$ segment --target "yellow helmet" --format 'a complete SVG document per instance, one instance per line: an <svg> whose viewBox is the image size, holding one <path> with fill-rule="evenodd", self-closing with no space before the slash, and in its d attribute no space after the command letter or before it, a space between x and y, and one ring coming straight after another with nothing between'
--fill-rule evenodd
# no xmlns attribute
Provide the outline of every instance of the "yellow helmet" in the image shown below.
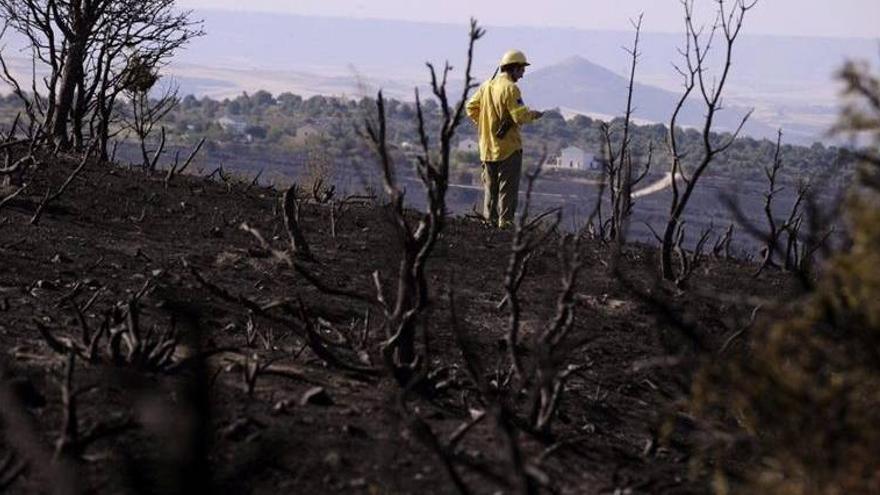
<svg viewBox="0 0 880 495"><path fill-rule="evenodd" d="M500 67L503 67L507 65L516 64L527 66L530 65L527 61L526 57L524 53L518 50L510 50L504 54L499 64Z"/></svg>

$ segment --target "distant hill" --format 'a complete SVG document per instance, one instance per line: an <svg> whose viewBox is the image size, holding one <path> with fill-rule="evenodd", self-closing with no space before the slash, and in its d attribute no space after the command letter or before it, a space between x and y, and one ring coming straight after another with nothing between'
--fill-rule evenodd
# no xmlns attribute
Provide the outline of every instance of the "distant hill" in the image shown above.
<svg viewBox="0 0 880 495"><path fill-rule="evenodd" d="M425 60L439 62L448 59L455 64L462 62L466 45L466 15L460 25L371 19L356 19L210 10L197 10L196 15L205 19L206 36L193 42L178 58L183 62L203 65L270 70L328 71L332 76L347 72L352 67L376 77L383 75L372 71L392 71L399 75L423 77ZM853 57L876 60L877 41L870 39L844 39L750 35L747 25L737 45L733 75L733 85L748 81L827 82L846 58ZM629 57L620 47L631 45L633 35L626 20L622 20L620 31L586 30L567 28L507 27L487 26L487 34L476 46L476 72L481 78L490 76L499 55L512 46L526 50L536 68L548 67L578 54L619 74L625 73ZM669 89L678 85L678 76L669 64L679 60L677 50L685 40L678 34L644 32L640 49L640 74L650 78L663 77Z"/></svg>
<svg viewBox="0 0 880 495"><path fill-rule="evenodd" d="M456 68L451 77L460 79L466 41L466 25L460 25L203 10L196 13L206 20L207 36L194 42L179 58L180 65L208 67L227 71L218 78L235 81L242 90L268 89L276 93L286 90L303 94L369 95L381 86L392 97L411 99L413 85L426 83L424 61L450 61ZM876 59L877 40L750 35L747 25L735 51L734 64L725 101L728 110L720 115L719 127L733 128L747 108L757 109L745 133L757 136L770 136L777 127L785 128L788 142L807 144L821 138L836 116L838 87L833 80L834 73L847 58ZM632 33L624 21L619 32L565 28L487 27L487 35L476 46L475 75L481 79L490 77L499 55L512 46L525 49L534 65L529 77L535 85L573 94L579 86L597 85L608 90L593 94L557 96L553 101L543 101L538 93L527 96L532 102L618 116L625 104L620 83L612 77L626 75L629 59L621 47L632 44ZM677 49L684 40L677 34L644 32L642 38L637 79L637 116L652 121L666 121L680 80L670 64L679 60ZM591 71L597 78L577 76L580 64L573 56L585 57L606 71ZM702 109L686 109L682 124L694 124L700 117ZM233 92L213 85L209 92L215 96ZM186 79L189 70L179 70L178 74ZM538 76L546 77L547 85L539 84ZM540 69L552 70L542 76Z"/></svg>
<svg viewBox="0 0 880 495"><path fill-rule="evenodd" d="M412 100L412 86L427 84L425 60L441 64L448 59L455 67L450 80L461 80L466 44L466 18L460 25L207 10L198 10L194 15L204 19L207 36L195 40L175 58L169 70L181 85L182 92L219 98L265 89L277 94L288 91L306 96L317 94L362 97L384 87L388 96ZM737 45L723 113L718 123L721 128L733 128L746 109L756 109L746 133L763 138L782 126L788 142L807 144L822 138L836 116L838 88L832 77L847 58L876 60L877 40L865 39L844 39L750 35L747 25ZM490 76L501 53L514 46L526 51L534 65L523 84L535 106L572 108L587 113L619 115L625 106L624 91L629 57L620 47L631 45L633 34L624 20L619 31L601 31L567 28L487 27L487 35L476 46L474 73L479 80ZM677 49L684 40L677 34L642 32L636 94L636 116L645 120L666 122L681 81L670 64L679 60ZM15 51L22 41L9 31L4 38L9 57L22 77L30 76L31 66L28 54ZM702 108L686 108L682 125L698 122Z"/></svg>
<svg viewBox="0 0 880 495"><path fill-rule="evenodd" d="M548 108L559 107L580 112L610 115L623 115L627 98L628 80L613 72L580 56L574 56L559 63L527 74L519 84L530 106L538 108ZM635 118L661 122L668 119L678 97L675 93L644 84L636 83L634 88ZM688 117L696 117L697 113L689 109Z"/></svg>
<svg viewBox="0 0 880 495"><path fill-rule="evenodd" d="M519 84L529 105L538 109L559 108L575 112L613 117L623 115L626 107L628 84L628 79L582 57L574 56L557 64L528 73ZM636 82L633 93L634 118L641 121L667 123L679 99L680 94ZM719 113L716 127L717 131L734 130L748 108L732 106ZM690 100L680 113L678 123L684 126L699 126L703 120L704 107L695 100ZM746 129L749 134L758 137L771 137L775 131L773 127L753 120Z"/></svg>

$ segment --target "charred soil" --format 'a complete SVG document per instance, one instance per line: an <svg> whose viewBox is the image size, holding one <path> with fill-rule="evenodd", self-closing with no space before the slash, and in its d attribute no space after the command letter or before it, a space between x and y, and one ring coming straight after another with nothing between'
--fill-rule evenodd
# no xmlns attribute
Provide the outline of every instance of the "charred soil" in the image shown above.
<svg viewBox="0 0 880 495"><path fill-rule="evenodd" d="M482 411L492 411L469 376L452 329L450 292L455 301L458 323L490 387L503 388L510 378L504 341L509 315L499 306L512 235L467 218L450 218L428 265L430 304L420 321L426 388L406 393L383 369L377 345L383 339L382 314L351 298L326 295L272 252L290 247L280 208L281 192L229 178L176 177L166 186L162 176L91 162L35 226L28 222L50 186L59 187L79 160L61 155L27 176L28 189L0 210L0 361L5 385L14 399L1 405L0 479L20 471L7 488L12 494L57 491L100 493L457 493L456 488L411 415L418 415L443 442ZM525 425L513 435L529 477L547 493L707 493L712 473L691 469L698 436L684 401L695 368L748 322L757 301L779 301L797 292L793 279L774 272L753 279L754 265L708 258L684 291L657 282L656 248L631 245L615 258L612 247L588 240L581 245L585 265L576 289L575 324L565 343L578 369L566 383L550 434L531 433ZM352 202L341 213L315 201L303 202L300 223L316 259L302 264L328 287L374 295L374 271L389 291L396 276L399 247L381 199ZM456 469L473 493L518 492L508 446L495 421L479 421L454 450ZM534 337L556 312L561 271L553 236L534 256L519 293L522 304L522 354L528 362ZM69 405L61 398L69 357L51 346L46 333L63 345L96 342L90 359L75 359L73 378L77 448L52 457L56 441L70 431ZM506 393L514 424L527 423L527 393L515 389ZM308 345L310 328L321 336L326 356ZM271 249L260 244L241 224L261 233ZM150 347L149 343L172 342L164 352ZM702 352L686 329L695 329Z"/></svg>

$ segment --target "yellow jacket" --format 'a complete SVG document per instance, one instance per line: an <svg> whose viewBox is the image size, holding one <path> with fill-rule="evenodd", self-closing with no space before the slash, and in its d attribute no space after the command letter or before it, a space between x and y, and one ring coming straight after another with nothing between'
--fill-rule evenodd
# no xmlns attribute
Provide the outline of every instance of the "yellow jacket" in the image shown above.
<svg viewBox="0 0 880 495"><path fill-rule="evenodd" d="M466 108L468 116L474 121L478 130L481 162L501 161L522 149L522 140L519 128L522 124L531 122L535 119L532 111L527 107L523 103L520 91L508 74L501 72L498 76L483 83L469 101ZM501 140L494 135L501 123L508 115L514 124Z"/></svg>

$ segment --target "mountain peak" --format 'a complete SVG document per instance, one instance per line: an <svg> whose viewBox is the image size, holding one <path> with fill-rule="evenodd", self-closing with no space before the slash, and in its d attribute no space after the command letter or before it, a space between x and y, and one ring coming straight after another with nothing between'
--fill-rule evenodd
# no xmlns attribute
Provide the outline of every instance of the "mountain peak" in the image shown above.
<svg viewBox="0 0 880 495"><path fill-rule="evenodd" d="M560 66L564 66L589 65L597 65L595 63L580 55L574 55L564 59L560 62L554 65Z"/></svg>
<svg viewBox="0 0 880 495"><path fill-rule="evenodd" d="M548 77L553 78L562 77L594 81L598 78L609 83L616 83L623 78L604 67L591 61L583 56L578 55L574 55L552 65L546 66L534 72L532 76L539 78Z"/></svg>

